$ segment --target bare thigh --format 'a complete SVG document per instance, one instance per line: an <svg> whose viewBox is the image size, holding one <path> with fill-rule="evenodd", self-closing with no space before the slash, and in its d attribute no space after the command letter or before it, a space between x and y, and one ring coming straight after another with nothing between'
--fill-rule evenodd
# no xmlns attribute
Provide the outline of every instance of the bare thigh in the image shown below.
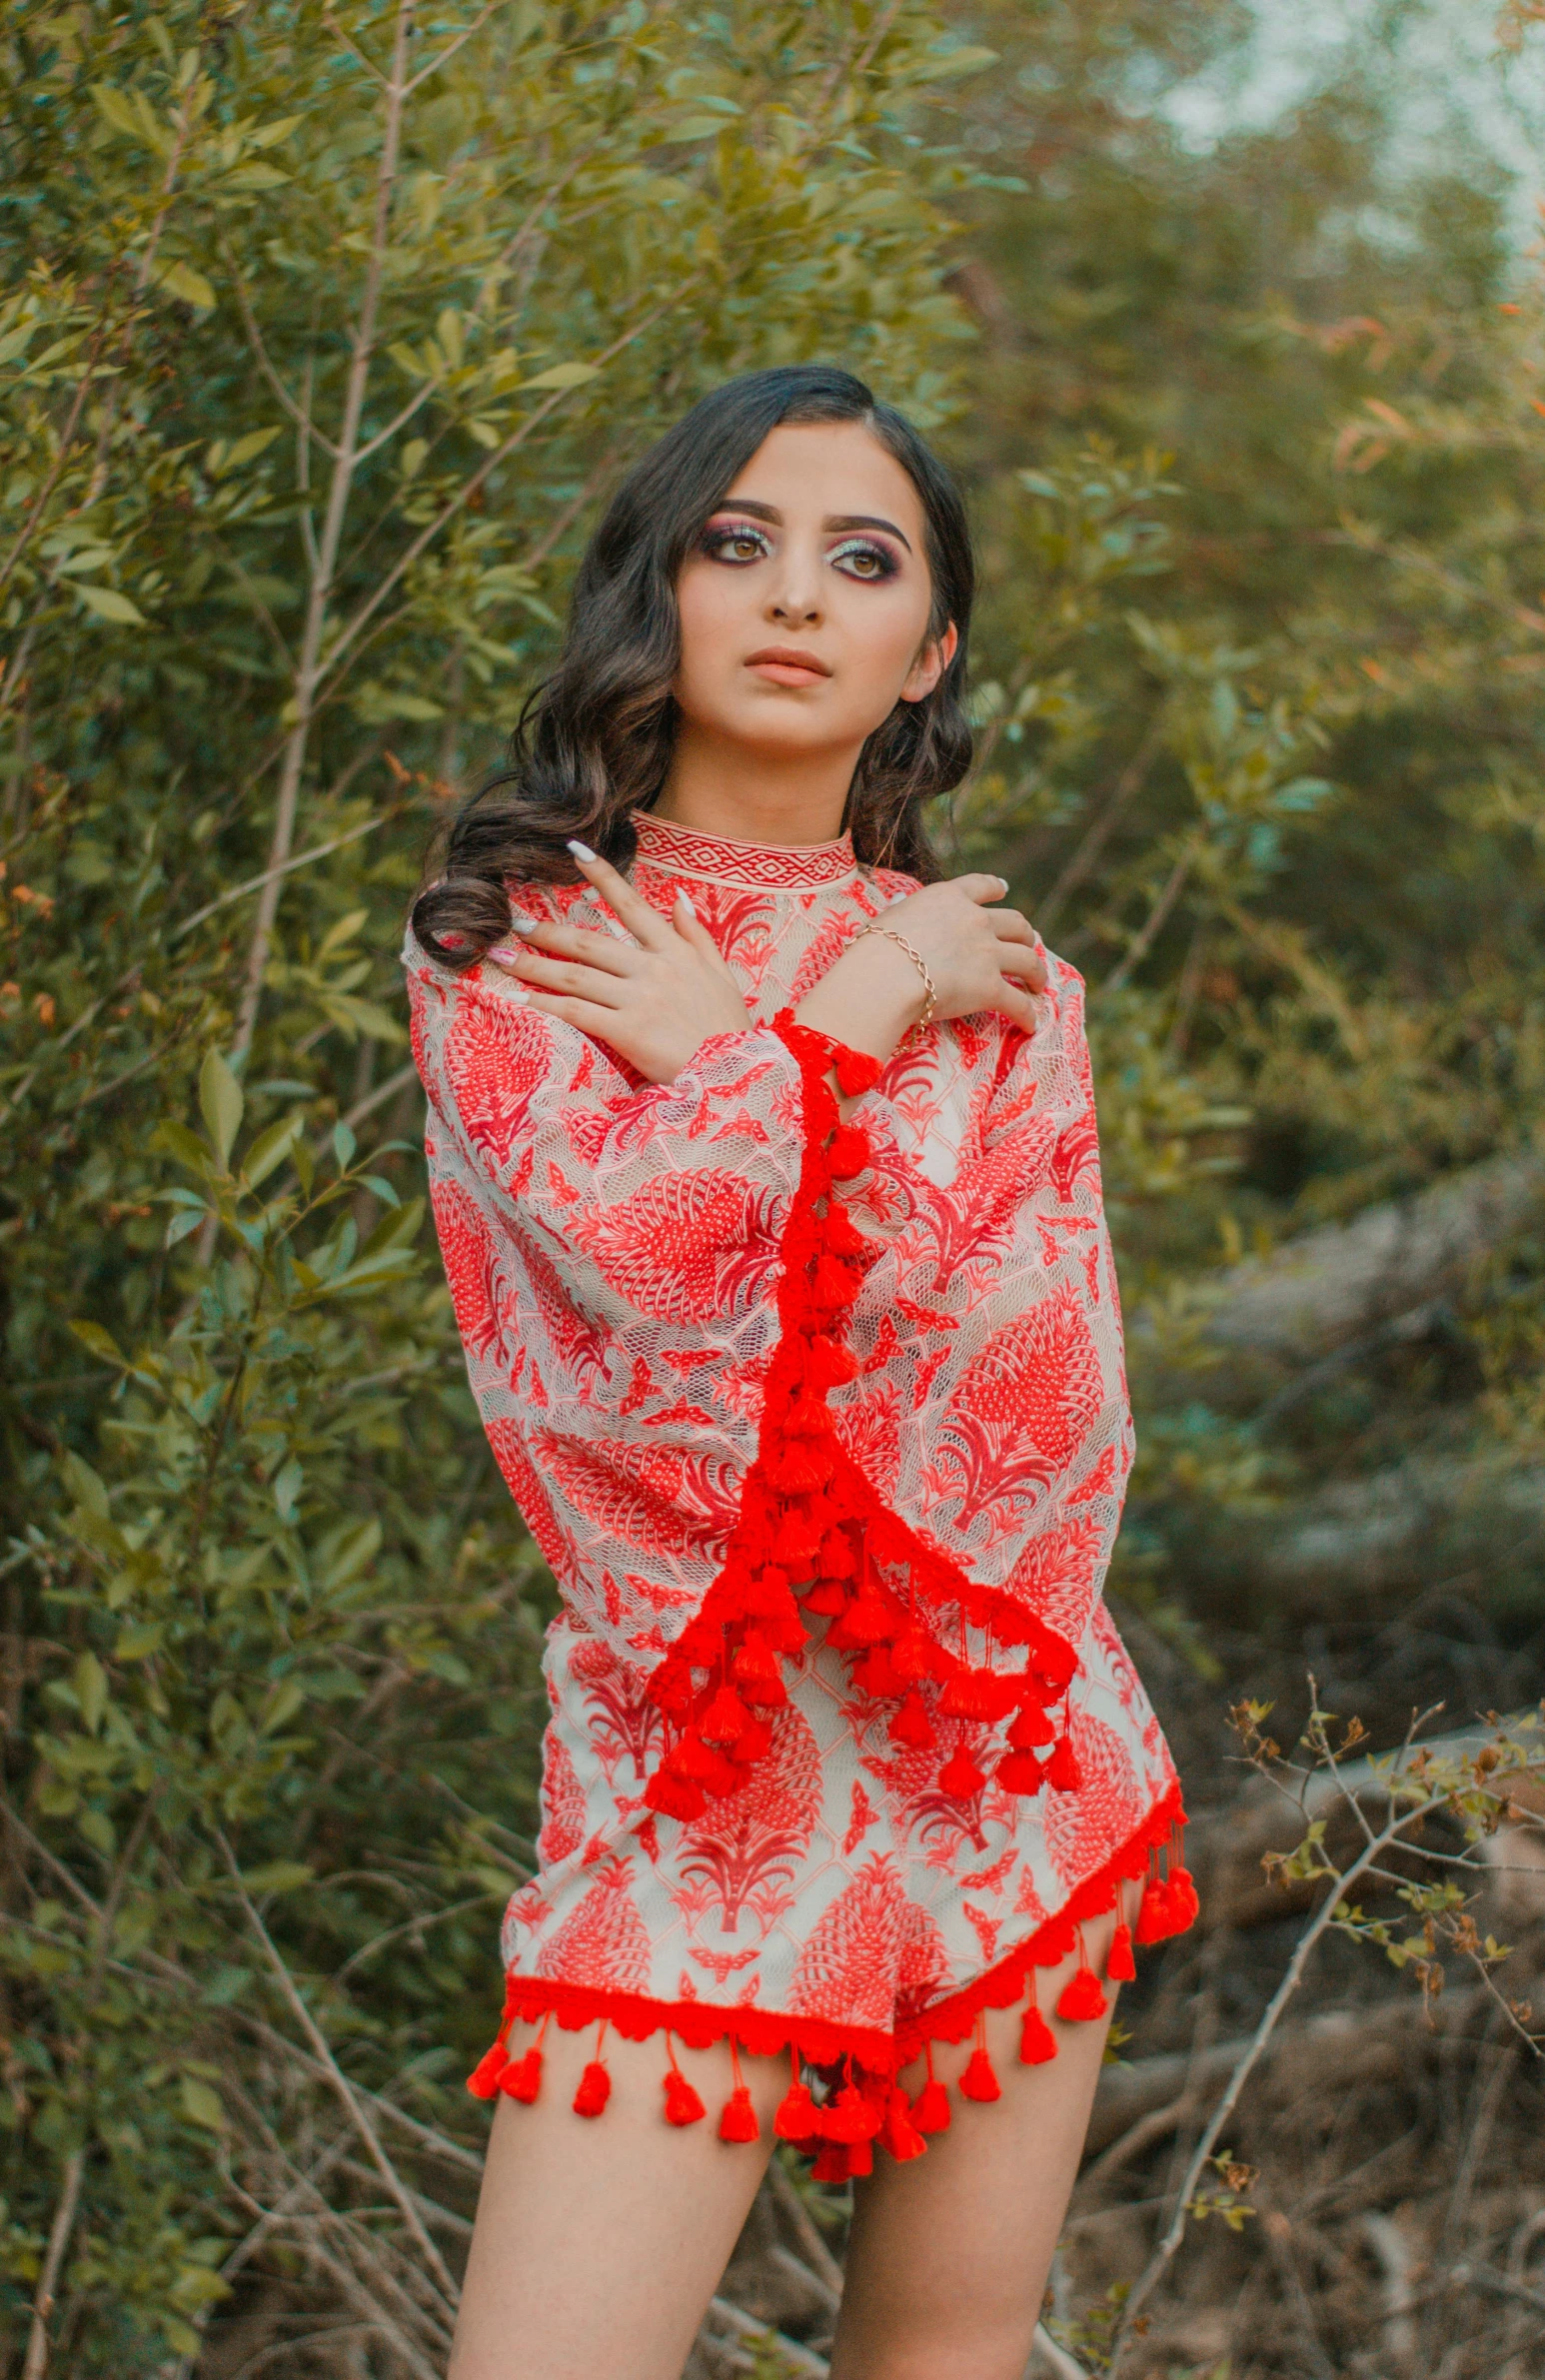
<svg viewBox="0 0 1545 2380"><path fill-rule="evenodd" d="M1071 1956L1060 1969L1038 1969L1038 1996L1057 2039L1058 2056L1042 2066L1022 2066L1017 2055L1022 2006L986 2015L987 2046L1003 2090L998 2102L972 2103L951 2090L952 2125L930 2139L926 2154L905 2164L878 2157L873 2175L855 2184L845 2286L831 2366L832 2380L1020 2380L1028 2358L1051 2261L1080 2157L1109 2020L1061 2023L1049 2011L1077 1961ZM1092 1963L1100 1971L1115 1920L1112 1914L1083 1928ZM969 2043L933 2054L939 2078L953 2082L969 2052ZM923 2076L920 2065L901 2077L913 2093ZM1113 2008L1116 1989L1107 1982L1104 1995Z"/></svg>
<svg viewBox="0 0 1545 2380"><path fill-rule="evenodd" d="M543 2088L535 2106L498 2101L448 2380L678 2380L764 2174L772 2146L772 2115L787 2082L787 2059L744 2058L743 2070L764 2126L761 2143L728 2145L717 2137L718 2115L734 2083L728 2045L679 2055L709 2109L707 2120L679 2129L664 2121L662 2079L667 2057L660 2037L633 2044L609 2035L606 2052L614 2090L603 2115L591 2121L576 2115L571 2105L583 2066L594 2053L595 2029L573 2035L552 2027L546 2037ZM512 2047L520 2052L536 2035L519 2026Z"/></svg>

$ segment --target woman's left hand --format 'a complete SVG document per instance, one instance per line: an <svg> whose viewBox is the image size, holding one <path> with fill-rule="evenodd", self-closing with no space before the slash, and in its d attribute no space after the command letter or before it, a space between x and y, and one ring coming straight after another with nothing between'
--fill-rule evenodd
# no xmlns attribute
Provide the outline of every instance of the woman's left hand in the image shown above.
<svg viewBox="0 0 1545 2380"><path fill-rule="evenodd" d="M673 1081L712 1034L747 1029L752 1020L736 978L682 891L669 919L645 902L608 862L571 843L578 866L634 938L633 945L604 933L515 917L524 948L502 947L486 955L520 982L532 1006L608 1043L654 1083Z"/></svg>

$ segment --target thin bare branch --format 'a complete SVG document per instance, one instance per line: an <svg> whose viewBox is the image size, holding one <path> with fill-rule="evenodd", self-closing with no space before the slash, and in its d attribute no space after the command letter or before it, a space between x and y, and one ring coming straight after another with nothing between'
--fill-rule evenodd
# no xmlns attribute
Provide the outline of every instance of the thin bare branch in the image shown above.
<svg viewBox="0 0 1545 2380"><path fill-rule="evenodd" d="M76 2219L85 2167L85 2149L77 2148L65 2161L60 2195L50 2230L32 2310L30 2332L22 2380L44 2380L51 2350L50 2324L64 2260Z"/></svg>

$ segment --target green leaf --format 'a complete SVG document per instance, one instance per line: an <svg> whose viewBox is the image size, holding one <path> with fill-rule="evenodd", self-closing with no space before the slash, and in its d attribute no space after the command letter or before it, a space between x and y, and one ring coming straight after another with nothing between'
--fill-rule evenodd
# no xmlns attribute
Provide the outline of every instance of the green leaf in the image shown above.
<svg viewBox="0 0 1545 2380"><path fill-rule="evenodd" d="M172 296L204 312L212 311L217 303L216 292L206 277L184 261L179 260L156 266L154 281Z"/></svg>
<svg viewBox="0 0 1545 2380"><path fill-rule="evenodd" d="M165 1249L171 1250L200 1227L210 1210L206 1207L200 1207L197 1211L183 1210L174 1214L168 1224L164 1240Z"/></svg>
<svg viewBox="0 0 1545 2380"><path fill-rule="evenodd" d="M73 591L93 613L113 623L144 626L148 624L144 615L130 598L115 590L99 586L73 583Z"/></svg>
<svg viewBox="0 0 1545 2380"><path fill-rule="evenodd" d="M93 1736L99 1732L109 1699L109 1688L106 1674L93 1654L88 1650L80 1655L74 1667L73 1681L83 1723Z"/></svg>
<svg viewBox="0 0 1545 2380"><path fill-rule="evenodd" d="M580 386L599 376L601 367L574 362L556 364L522 384L527 390L566 390ZM723 128L716 124L711 129L718 130Z"/></svg>
<svg viewBox="0 0 1545 2380"><path fill-rule="evenodd" d="M186 2072L181 2078L181 2100L184 2113L194 2123L217 2134L226 2130L226 2112L218 2093L209 2083Z"/></svg>
<svg viewBox="0 0 1545 2380"><path fill-rule="evenodd" d="M142 1622L130 1626L122 1632L114 1648L114 1659L121 1661L140 1660L159 1650L166 1633L166 1624L162 1622Z"/></svg>
<svg viewBox="0 0 1545 2380"><path fill-rule="evenodd" d="M218 463L213 460L217 449L212 447L205 460L213 476L223 478L233 470L261 455L281 434L282 425L274 425L246 435L224 449L223 442L217 442L217 447L222 449Z"/></svg>
<svg viewBox="0 0 1545 2380"><path fill-rule="evenodd" d="M347 1171L352 1162L357 1150L356 1136L348 1124L341 1120L335 1125L332 1135L332 1145L336 1163L341 1173Z"/></svg>
<svg viewBox="0 0 1545 2380"><path fill-rule="evenodd" d="M242 1884L249 1894L264 1895L294 1890L314 1880L314 1869L303 1862L276 1860L242 1872Z"/></svg>
<svg viewBox="0 0 1545 2380"><path fill-rule="evenodd" d="M941 54L930 53L922 63L921 78L928 82L957 79L981 72L998 61L999 54L981 45L964 45Z"/></svg>
<svg viewBox="0 0 1545 2380"><path fill-rule="evenodd" d="M143 130L139 119L129 99L118 87L108 84L92 85L91 96L107 122L116 130L137 140L143 139Z"/></svg>
<svg viewBox="0 0 1545 2380"><path fill-rule="evenodd" d="M101 1326L88 1320L73 1320L68 1327L80 1342L103 1361L120 1368L126 1368L126 1360L112 1336Z"/></svg>
<svg viewBox="0 0 1545 2380"><path fill-rule="evenodd" d="M304 1127L304 1116L293 1113L265 1129L251 1145L242 1163L241 1172L248 1185L255 1189L283 1162Z"/></svg>
<svg viewBox="0 0 1545 2380"><path fill-rule="evenodd" d="M60 1468L66 1486L78 1509L101 1520L107 1520L111 1514L107 1488L99 1476L85 1461L71 1450L61 1458Z"/></svg>
<svg viewBox="0 0 1545 2380"><path fill-rule="evenodd" d="M223 1055L213 1048L206 1052L199 1078L200 1107L221 1165L226 1166L243 1116L244 1098L239 1081Z"/></svg>
<svg viewBox="0 0 1545 2380"><path fill-rule="evenodd" d="M293 115L247 133L249 146L262 150L271 147L288 138L305 119L300 115Z"/></svg>

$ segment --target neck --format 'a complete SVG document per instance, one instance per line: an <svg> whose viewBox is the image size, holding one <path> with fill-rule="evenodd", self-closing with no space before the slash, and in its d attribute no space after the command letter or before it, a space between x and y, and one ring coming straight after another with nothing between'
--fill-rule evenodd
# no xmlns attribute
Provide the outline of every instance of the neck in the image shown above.
<svg viewBox="0 0 1545 2380"><path fill-rule="evenodd" d="M667 782L653 807L655 815L697 832L787 847L824 844L840 837L845 804L858 752L851 750L786 756L760 752L682 720Z"/></svg>

